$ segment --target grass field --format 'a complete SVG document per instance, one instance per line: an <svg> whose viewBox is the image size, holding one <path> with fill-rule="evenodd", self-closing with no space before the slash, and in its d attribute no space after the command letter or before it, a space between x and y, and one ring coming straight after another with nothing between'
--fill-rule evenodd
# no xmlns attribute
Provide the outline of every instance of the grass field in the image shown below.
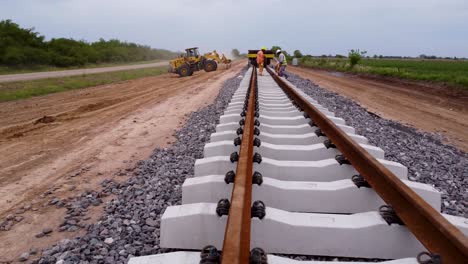
<svg viewBox="0 0 468 264"><path fill-rule="evenodd" d="M84 66L66 67L61 67L43 66L37 65L24 68L19 68L3 66L0 66L0 75L15 74L51 71L61 71L66 70L83 69L87 69L105 67L131 65L146 64L159 62L163 60L150 60L148 61L133 62L123 63L108 63L92 64L88 64Z"/></svg>
<svg viewBox="0 0 468 264"><path fill-rule="evenodd" d="M362 59L359 64L350 70L348 59L320 58L305 58L301 61L301 65L307 67L314 67L330 69L340 71L362 73L367 73L385 76L392 76L406 79L415 80L431 81L440 83L444 83L468 89L468 61L442 60L432 60L376 59Z"/></svg>
<svg viewBox="0 0 468 264"><path fill-rule="evenodd" d="M88 87L105 84L151 76L155 76L167 72L167 67L156 67L154 68L149 68L132 70L115 72L85 75L66 77L45 79L28 81L14 82L0 83L0 102L22 99L43 95Z"/></svg>

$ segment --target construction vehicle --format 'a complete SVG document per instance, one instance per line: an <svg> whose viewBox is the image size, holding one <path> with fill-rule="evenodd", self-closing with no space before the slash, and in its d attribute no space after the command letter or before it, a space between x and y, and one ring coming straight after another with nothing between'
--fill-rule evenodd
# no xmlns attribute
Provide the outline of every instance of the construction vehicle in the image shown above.
<svg viewBox="0 0 468 264"><path fill-rule="evenodd" d="M204 70L207 72L216 71L219 63L225 64L227 68L230 67L231 60L227 59L223 54L221 58L216 51L202 55L200 55L197 47L185 49L186 53L180 56L180 57L169 62L170 65L169 72L178 74L182 77L191 76L195 71Z"/></svg>
<svg viewBox="0 0 468 264"><path fill-rule="evenodd" d="M256 58L257 58L257 54L259 50L248 50L248 56L247 54L248 60L248 64L256 66L258 66ZM264 55L265 56L264 65L265 66L269 65L272 59L274 59L274 52L271 50L265 50Z"/></svg>
<svg viewBox="0 0 468 264"><path fill-rule="evenodd" d="M231 65L231 60L226 58L224 54L223 53L221 58L218 53L217 53L215 49L211 54L211 52L209 53L204 54L204 56L206 59L210 59L214 60L219 64L221 63L226 65L226 68L229 68Z"/></svg>

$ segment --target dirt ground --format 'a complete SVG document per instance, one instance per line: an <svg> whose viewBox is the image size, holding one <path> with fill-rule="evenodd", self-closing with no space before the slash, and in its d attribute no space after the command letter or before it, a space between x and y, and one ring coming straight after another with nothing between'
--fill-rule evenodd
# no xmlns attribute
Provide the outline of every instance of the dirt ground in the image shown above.
<svg viewBox="0 0 468 264"><path fill-rule="evenodd" d="M321 87L338 93L354 100L369 111L382 117L404 123L424 131L440 133L447 138L447 142L463 150L468 152L468 92L454 92L446 88L411 82L402 81L380 80L340 73L294 67L288 67L288 71L312 81Z"/></svg>
<svg viewBox="0 0 468 264"><path fill-rule="evenodd" d="M12 226L10 231L0 231L0 263L18 259L20 254L32 248L43 249L64 238L70 238L85 232L60 232L56 231L66 212L65 208L58 209L48 203L54 198L64 199L80 195L83 191L99 189L101 182L105 179L124 180L131 172L137 161L148 157L156 147L163 147L175 140L172 136L174 130L181 126L189 113L212 102L226 79L234 77L245 64L238 61L229 70L221 69L215 72L196 72L193 77L185 78L167 74L114 84L100 86L60 93L13 102L0 103L0 205L0 223L9 215L25 218ZM88 213L90 223L98 219L102 211L102 206L92 207ZM34 237L44 228L53 228L54 232L47 236L40 238Z"/></svg>

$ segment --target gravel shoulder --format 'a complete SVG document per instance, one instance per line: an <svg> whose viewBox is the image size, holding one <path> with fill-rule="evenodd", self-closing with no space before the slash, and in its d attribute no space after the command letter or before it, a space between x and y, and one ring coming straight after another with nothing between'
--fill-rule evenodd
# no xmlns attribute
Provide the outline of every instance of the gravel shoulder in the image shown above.
<svg viewBox="0 0 468 264"><path fill-rule="evenodd" d="M107 67L83 69L70 70L56 71L40 72L28 73L16 74L0 75L0 83L5 82L21 81L41 79L62 77L69 76L75 76L79 75L101 73L127 70L157 67L168 65L168 61L162 61L164 62L159 62L143 64L128 65Z"/></svg>
<svg viewBox="0 0 468 264"><path fill-rule="evenodd" d="M203 157L203 147L209 140L211 133L215 132L217 121L240 83L241 78L233 77L224 82L223 86L213 103L202 108L190 114L185 125L174 133L176 140L172 145L162 148L157 148L147 160L140 161L132 177L125 181L120 183L113 180L102 182L103 189L100 194L113 193L117 194L116 198L106 203L103 216L96 222L88 227L87 231L84 235L70 240L66 239L45 250L39 263L53 263L61 259L67 261L64 263L99 263L126 263L131 256L137 256L155 254L169 251L159 248L159 241L161 217L167 206L181 204L181 187L186 177L193 177L195 160Z"/></svg>
<svg viewBox="0 0 468 264"><path fill-rule="evenodd" d="M355 128L357 134L367 137L370 144L382 148L385 152L385 158L402 164L408 168L408 175L410 180L432 185L441 192L442 200L442 213L468 218L468 153L453 146L444 143L445 139L438 134L424 132L408 125L385 118L372 112L372 108L361 105L363 96L348 86L343 87L337 91L326 86L335 80L312 82L321 79L309 74L293 70L289 72L296 72L300 74L290 74L289 81L334 113L345 120L346 124ZM343 261L358 261L379 262L382 260L343 258L319 256L313 256L281 255L298 260ZM358 99L351 100L349 94ZM342 81L344 85L353 85L346 82ZM342 82L333 84L338 86ZM342 75L336 78L344 78ZM347 92L342 93L341 89Z"/></svg>
<svg viewBox="0 0 468 264"><path fill-rule="evenodd" d="M444 138L437 134L425 132L395 121L383 118L371 112L354 101L338 93L323 88L309 80L294 74L290 74L289 81L313 98L320 104L345 120L346 124L355 128L357 134L367 137L370 144L382 148L385 152L385 158L402 164L408 168L408 176L410 180L416 181L432 185L442 193L442 212L453 215L462 216L468 219L468 153L453 146L443 143Z"/></svg>
<svg viewBox="0 0 468 264"><path fill-rule="evenodd" d="M211 103L225 80L236 75L244 64L235 62L230 70L221 69L211 73L198 72L189 78L180 78L175 75L165 74L160 76L60 93L12 102L0 103L0 152L9 154L0 157L0 254L0 262L15 259L22 253L32 248L42 249L63 239L86 233L85 229L89 223L94 223L102 215L103 203L109 200L113 193L101 194L95 191L100 190L102 181L112 179L116 182L123 182L131 175L137 161L148 157L156 147L166 147L174 141L173 131L185 123L188 114ZM38 239L34 236L48 228L54 231ZM64 224L64 217L68 217L71 223ZM79 219L73 219L79 216L84 216ZM60 230L65 225L66 230Z"/></svg>
<svg viewBox="0 0 468 264"><path fill-rule="evenodd" d="M444 141L454 145L464 151L468 151L468 92L454 93L440 87L432 87L419 85L411 82L399 82L364 78L352 75L319 70L294 67L289 67L287 70L303 78L311 80L321 87L339 94L355 101L371 112L385 118L390 119L429 132L439 133L445 137Z"/></svg>

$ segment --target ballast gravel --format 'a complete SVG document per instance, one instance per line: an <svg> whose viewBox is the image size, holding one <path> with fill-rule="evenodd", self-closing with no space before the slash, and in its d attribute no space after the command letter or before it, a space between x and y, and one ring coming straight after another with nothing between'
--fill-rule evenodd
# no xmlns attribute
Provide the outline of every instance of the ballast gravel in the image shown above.
<svg viewBox="0 0 468 264"><path fill-rule="evenodd" d="M368 111L352 100L318 86L311 81L300 77L294 74L290 74L289 81L308 95L315 99L318 103L327 108L337 116L345 120L346 124L355 128L357 134L364 136L369 139L369 144L382 148L385 152L385 159L398 162L407 167L409 179L415 181L433 185L438 190L442 193L442 212L452 215L461 216L468 218L468 154L452 146L442 143L443 139L440 135L422 132L410 127L391 120L384 119Z"/></svg>
<svg viewBox="0 0 468 264"><path fill-rule="evenodd" d="M71 240L65 239L54 246L44 251L38 263L100 263L126 263L130 257L170 252L159 247L160 219L167 206L181 204L181 187L185 178L194 176L194 163L196 159L202 158L204 145L209 141L210 135L214 132L220 116L238 87L246 70L244 69L235 77L226 81L223 86L213 104L194 112L190 115L186 125L175 133L176 142L169 147L155 150L148 160L139 162L133 176L123 183L107 180L103 182L103 192L116 194L117 197L105 205L105 212L101 219L95 224L89 226L86 235Z"/></svg>
<svg viewBox="0 0 468 264"><path fill-rule="evenodd" d="M318 86L308 79L304 79L295 74L289 73L288 81L289 81L330 111L335 113L335 116L343 118L347 125L354 127L357 134L367 137L370 144L382 148L385 152L385 159L398 162L407 167L409 179L415 181L433 185L438 190L442 193L442 212L453 215L468 217L468 154L452 146L442 143L443 138L436 134L422 132L394 121L382 118L368 111L352 100ZM306 256L278 254L276 255L304 261L309 260L338 262L342 261L357 262L382 262L378 259L367 259L318 256Z"/></svg>
<svg viewBox="0 0 468 264"><path fill-rule="evenodd" d="M130 257L170 252L159 247L160 218L167 206L181 204L181 186L186 177L193 177L195 160L203 157L203 147L213 132L221 114L240 83L241 79L237 77L226 81L214 103L191 114L185 126L174 134L177 140L172 146L162 149L156 149L148 160L139 162L133 176L123 183L106 180L102 183L104 193L117 195L115 199L106 204L104 214L98 222L89 226L86 235L71 240L65 239L42 253L42 258L36 263L126 263ZM441 142L441 138L431 134L421 132L393 121L383 119L369 112L351 100L321 88L309 81L290 73L289 80L339 117L345 119L348 125L355 127L357 133L368 138L370 143L385 150L387 159L402 163L409 168L409 175L412 180L432 184L443 193L443 212L468 217L466 188L468 184L468 154ZM338 261L356 259L285 255L300 260L327 260ZM245 74L245 68L240 75Z"/></svg>

